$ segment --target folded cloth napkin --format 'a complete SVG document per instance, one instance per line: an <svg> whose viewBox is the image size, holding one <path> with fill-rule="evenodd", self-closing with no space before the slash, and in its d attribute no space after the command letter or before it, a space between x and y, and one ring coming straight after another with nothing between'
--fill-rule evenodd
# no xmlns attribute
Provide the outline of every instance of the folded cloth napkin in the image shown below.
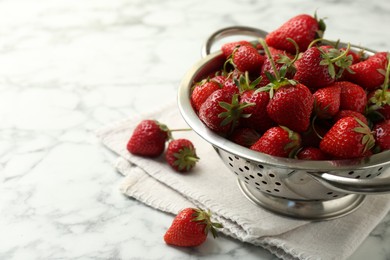
<svg viewBox="0 0 390 260"><path fill-rule="evenodd" d="M388 212L390 208L390 200L388 195L369 195L359 209L346 216L334 220L315 222L293 219L277 215L263 209L247 200L239 189L235 175L230 172L219 158L211 145L192 132L173 132L174 138L187 138L193 142L200 160L196 166L188 173L184 174L178 173L171 169L162 156L154 159L144 158L130 154L126 149L126 145L136 125L143 119L155 119L166 124L171 128L180 128L188 127L181 117L176 105L172 104L153 113L145 115L141 118L134 118L117 122L98 131L98 135L106 146L120 156L116 164L117 169L126 176L121 186L123 193L159 210L176 214L182 209L189 206L209 209L213 212L215 220L221 222L224 226L221 232L236 239L264 247L279 257L285 259L344 259L351 255L354 251Z"/></svg>

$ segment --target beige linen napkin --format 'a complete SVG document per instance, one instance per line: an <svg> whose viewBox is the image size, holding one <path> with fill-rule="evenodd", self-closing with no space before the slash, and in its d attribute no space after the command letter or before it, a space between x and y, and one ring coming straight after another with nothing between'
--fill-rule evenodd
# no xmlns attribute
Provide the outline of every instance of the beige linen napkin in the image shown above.
<svg viewBox="0 0 390 260"><path fill-rule="evenodd" d="M192 132L181 132L173 133L175 138L187 138L194 142L200 161L190 173L183 174L173 171L164 160L163 156L155 159L149 159L131 155L126 149L126 144L132 133L135 126L143 119L156 119L172 128L179 128L188 127L180 115L176 105L172 105L161 109L157 112L146 115L141 118L135 118L115 123L98 131L98 135L107 147L121 156L116 163L117 169L126 176L121 186L123 193L157 209L175 214L180 210L189 206L194 206L209 209L214 213L214 218L225 226L221 232L227 235L243 241L264 247L279 257L285 259L344 259L351 255L354 251L388 212L390 208L390 200L388 195L381 195L369 196L360 208L347 216L330 221L312 222L283 217L269 212L253 204L244 197L238 187L235 175L230 172L218 157L211 145Z"/></svg>

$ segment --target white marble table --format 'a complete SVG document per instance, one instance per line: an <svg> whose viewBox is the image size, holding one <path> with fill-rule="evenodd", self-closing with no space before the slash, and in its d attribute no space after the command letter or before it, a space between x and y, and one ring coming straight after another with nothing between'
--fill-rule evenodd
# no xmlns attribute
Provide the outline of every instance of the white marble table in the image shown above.
<svg viewBox="0 0 390 260"><path fill-rule="evenodd" d="M86 0L82 1L54 0L18 1L2 0L0 7L0 259L244 259L275 259L272 255L260 248L238 242L226 237L211 241L196 249L174 249L163 244L162 236L173 217L157 211L125 197L117 190L122 178L112 166L115 156L103 147L94 135L94 131L105 124L142 113L175 100L178 83L185 72L199 57L201 44L210 33L225 26L244 25L257 27L270 31L289 18L300 13L313 13L317 8L319 16L326 16L328 25L327 38L353 42L379 50L390 50L390 30L383 30L384 26L390 24L390 2L386 0L370 1L290 1L216 1ZM350 259L390 259L390 215L387 216L358 249Z"/></svg>

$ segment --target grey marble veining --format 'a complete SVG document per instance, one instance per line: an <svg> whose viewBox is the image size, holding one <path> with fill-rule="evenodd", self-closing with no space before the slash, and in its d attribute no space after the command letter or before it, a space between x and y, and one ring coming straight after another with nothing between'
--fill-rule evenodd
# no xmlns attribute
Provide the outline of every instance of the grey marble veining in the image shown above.
<svg viewBox="0 0 390 260"><path fill-rule="evenodd" d="M316 9L320 17L327 17L327 38L353 42L379 50L390 50L390 30L383 30L384 25L390 24L390 2L385 0L373 1L305 1L301 0L259 1L244 0L236 1L215 1L99 0L72 1L64 0L11 1L1 0L0 5L0 240L0 259L260 259L276 259L265 250L224 237L218 240L212 239L197 249L178 249L166 246L161 239L173 217L154 210L121 195L118 188L122 178L113 168L114 155L102 147L94 134L95 129L111 122L144 113L175 100L177 87L186 70L200 57L200 46L210 33L225 26L240 25L254 26L270 31L292 16L301 13L313 13ZM390 215L386 216L350 259L390 259Z"/></svg>

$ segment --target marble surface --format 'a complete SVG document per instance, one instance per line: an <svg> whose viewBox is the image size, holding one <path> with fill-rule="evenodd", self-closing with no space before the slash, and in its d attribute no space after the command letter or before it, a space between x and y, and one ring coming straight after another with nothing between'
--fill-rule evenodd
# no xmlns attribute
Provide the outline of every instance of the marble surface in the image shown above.
<svg viewBox="0 0 390 260"><path fill-rule="evenodd" d="M201 45L206 37L219 28L234 25L248 25L270 31L292 16L301 13L313 13L316 9L320 17L327 17L327 38L348 41L384 51L390 49L390 30L383 30L383 25L390 24L390 2L386 0L371 1L355 0L337 1L333 0L321 1L286 0L274 1L221 1L93 0L76 1L62 0L1 0L0 5L0 246L0 259L241 259L276 259L265 250L224 237L217 240L212 239L197 249L178 249L166 246L161 238L172 221L172 216L157 211L122 195L118 188L122 178L113 167L116 156L103 147L94 135L96 129L111 122L143 113L175 100L177 87L184 73L199 58ZM390 214L388 214L350 259L390 259Z"/></svg>

